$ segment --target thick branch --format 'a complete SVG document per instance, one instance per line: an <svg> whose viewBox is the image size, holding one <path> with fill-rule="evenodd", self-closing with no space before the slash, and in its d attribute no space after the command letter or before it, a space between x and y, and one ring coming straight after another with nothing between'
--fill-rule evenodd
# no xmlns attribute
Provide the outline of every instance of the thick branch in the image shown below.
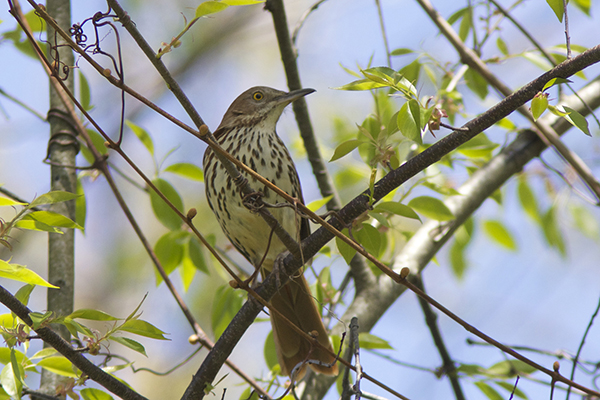
<svg viewBox="0 0 600 400"><path fill-rule="evenodd" d="M474 174L458 189L460 195L448 199L445 203L456 217L455 223L441 235L433 234L441 228L439 222L431 221L424 224L411 238L394 261L393 269L397 271L407 266L413 274L417 274L424 269L439 250L449 239L457 228L493 193L505 183L511 176L521 171L526 164L541 153L546 148L543 142L531 131L526 131L520 135L508 146ZM361 330L369 332L385 312L406 289L404 286L398 285L383 276L378 285L367 292L357 295L341 320L346 321L356 315L361 322ZM578 92L580 96L594 109L600 107L600 77ZM326 381L321 380L308 383L304 400L320 399L334 382L330 379ZM561 135L573 126L566 121L549 113L543 120ZM585 115L589 112L588 107L574 95L564 100L564 104ZM345 327L339 323L333 330L334 335L341 333Z"/></svg>
<svg viewBox="0 0 600 400"><path fill-rule="evenodd" d="M568 77L600 60L600 46L596 46L575 58L560 65L536 79L518 91L504 99L485 113L463 125L466 130L457 131L442 139L379 181L375 185L373 197L377 201L403 183L440 159L451 151L491 126L531 99L543 86L547 81L555 77ZM193 379L184 397L186 399L196 399L203 398L203 388L214 380L219 367L229 355L245 331L257 315L261 308L252 301L248 301L237 314L230 325L216 344L211 355L204 362ZM329 222L339 229L369 209L369 193L367 189L338 212L341 222L334 216ZM334 237L332 233L321 227L302 242L303 254L308 258L314 256L318 250ZM269 299L276 287L276 278L270 275L256 291L265 299ZM284 284L288 276L293 275L301 266L299 262L289 255L283 262L286 274L279 277ZM377 288L376 297L366 291L360 298L364 307L370 307L374 297L377 303L382 304L389 301L379 298L381 288ZM361 324L368 331L379 317L366 315L366 320L361 319ZM385 276L381 281L383 285L398 286ZM544 146L539 144L538 154ZM370 294L368 301L363 297Z"/></svg>

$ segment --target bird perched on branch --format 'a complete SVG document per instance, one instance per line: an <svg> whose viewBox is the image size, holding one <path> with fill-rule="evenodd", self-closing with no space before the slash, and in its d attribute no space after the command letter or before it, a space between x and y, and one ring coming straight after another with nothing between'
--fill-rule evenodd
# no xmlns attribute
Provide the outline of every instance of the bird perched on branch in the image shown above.
<svg viewBox="0 0 600 400"><path fill-rule="evenodd" d="M288 93L267 87L254 87L242 93L231 105L213 136L223 149L291 196L302 202L302 191L295 165L286 147L276 132L276 125L285 107L295 100L312 93L314 89L300 89ZM255 268L259 268L263 277L272 271L276 257L287 249L261 216L245 207L242 195L230 176L209 146L203 160L207 200L225 234L236 248ZM321 364L309 363L312 369L323 374L338 375L337 365L325 366L334 363L335 357L317 347L290 327L284 320L271 313L271 320L278 359L283 375L290 375L296 366L302 366L295 378L300 378L306 372L306 360L319 360ZM316 337L319 343L332 351L328 336L306 280L300 271L271 298L270 305L303 331ZM286 231L299 241L310 235L308 221L300 217L293 207L267 208ZM283 198L243 171L252 188L259 191L264 202L269 204L286 203Z"/></svg>

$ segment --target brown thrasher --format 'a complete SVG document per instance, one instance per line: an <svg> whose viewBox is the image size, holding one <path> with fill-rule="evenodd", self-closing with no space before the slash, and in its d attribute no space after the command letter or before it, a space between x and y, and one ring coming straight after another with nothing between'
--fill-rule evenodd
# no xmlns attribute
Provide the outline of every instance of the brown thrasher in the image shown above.
<svg viewBox="0 0 600 400"><path fill-rule="evenodd" d="M226 151L293 197L303 201L301 187L295 166L285 145L276 133L276 125L285 107L295 100L313 92L313 89L301 89L287 93L267 87L253 87L243 93L232 103L214 134L216 140ZM253 213L242 204L242 195L209 146L205 153L203 161L207 200L225 234L238 251L256 268L260 268L263 277L272 271L277 256L287 249L259 214ZM271 298L270 303L280 313L306 333L316 334L318 342L332 351L332 347L309 287L303 275L299 272ZM282 375L290 375L294 367L308 359L317 360L330 365L336 358L316 347L290 327L285 321L271 313L271 320L277 355ZM302 239L310 235L308 221L302 218L291 207L277 207L268 209L292 237ZM242 171L254 189L260 191L265 202L273 204L286 202L283 198ZM312 369L323 374L338 375L337 364L332 367L310 364ZM306 370L306 363L295 377L301 378Z"/></svg>

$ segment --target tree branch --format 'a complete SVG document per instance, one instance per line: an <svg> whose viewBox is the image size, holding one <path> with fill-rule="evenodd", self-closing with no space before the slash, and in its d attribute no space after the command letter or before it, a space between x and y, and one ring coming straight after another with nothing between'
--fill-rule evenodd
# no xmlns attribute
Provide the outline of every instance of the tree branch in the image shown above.
<svg viewBox="0 0 600 400"><path fill-rule="evenodd" d="M74 365L93 380L101 385L114 394L126 400L146 400L146 397L140 395L125 384L102 370L92 363L79 352L74 350L71 345L50 328L46 327L41 327L34 330L37 334L44 342L49 344L63 355ZM33 324L29 314L32 312L3 287L0 285L0 302L31 328Z"/></svg>
<svg viewBox="0 0 600 400"><path fill-rule="evenodd" d="M517 137L513 142L470 177L457 191L461 194L448 199L445 203L455 216L456 220L452 227L441 235L435 235L441 226L438 221L427 221L411 238L393 262L393 270L398 271L405 267L409 268L412 274L419 274L460 225L475 212L486 199L506 182L514 174L520 172L526 164L541 153L547 146L531 131L526 131ZM377 286L366 292L358 294L341 318L344 322L356 315L361 322L361 330L369 332L385 312L406 289L382 276ZM579 91L579 95L594 109L600 107L600 76ZM306 393L302 400L321 399L335 380L308 381ZM553 129L562 134L573 126L567 121L552 114L543 117L546 123L552 125ZM563 104L572 108L585 115L589 112L588 107L574 95L563 100ZM333 334L340 334L346 328L339 323L333 330Z"/></svg>
<svg viewBox="0 0 600 400"><path fill-rule="evenodd" d="M417 0L421 6L460 55L462 62L477 72L490 84L504 96L508 96L513 92L491 72L487 66L474 51L467 47L445 19L442 18L428 0ZM587 165L575 153L570 151L567 147L560 139L556 132L541 120L535 120L527 107L523 104L516 110L524 116L537 128L535 131L546 144L553 147L563 159L570 164L588 187L595 195L597 202L600 202L600 185Z"/></svg>
<svg viewBox="0 0 600 400"><path fill-rule="evenodd" d="M597 46L562 64L542 75L511 95L501 101L486 112L462 126L467 130L456 131L436 143L386 176L375 184L373 198L377 201L418 173L439 160L451 151L491 126L531 99L551 79L558 76L567 77L600 61L600 46ZM213 381L218 370L259 312L261 308L248 301L236 315L214 347L214 357L207 357L194 377L183 399L199 399L204 397L203 388ZM365 190L329 220L338 230L369 209L370 190ZM391 305L395 298L381 296L382 289L388 289L386 285L399 287L387 277L381 277L379 287L366 290L356 298L353 305L363 311L387 304ZM333 233L321 227L302 242L303 255L309 259L333 237ZM289 255L283 262L284 276L279 276L282 284L301 267L300 263ZM268 300L276 288L276 278L271 274L255 291ZM370 330L379 317L368 313L361 313L360 319L365 331ZM347 320L358 313L351 307L341 320ZM313 399L322 394L307 390ZM477 208L474 204L472 209L467 210L471 213ZM543 144L539 144L537 150L541 151ZM534 152L523 164L534 156ZM458 214L456 218L462 222ZM334 381L328 378L327 382Z"/></svg>

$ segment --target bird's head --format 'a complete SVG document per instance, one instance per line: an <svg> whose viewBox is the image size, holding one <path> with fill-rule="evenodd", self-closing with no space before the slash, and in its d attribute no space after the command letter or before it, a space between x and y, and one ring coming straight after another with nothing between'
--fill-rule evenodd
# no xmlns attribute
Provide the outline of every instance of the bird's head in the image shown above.
<svg viewBox="0 0 600 400"><path fill-rule="evenodd" d="M275 126L285 107L292 102L315 91L314 89L301 89L289 92L280 91L269 87L259 86L248 89L235 99L225 114L221 123L218 129L244 126L254 126L261 125L266 129L270 129L275 130Z"/></svg>

